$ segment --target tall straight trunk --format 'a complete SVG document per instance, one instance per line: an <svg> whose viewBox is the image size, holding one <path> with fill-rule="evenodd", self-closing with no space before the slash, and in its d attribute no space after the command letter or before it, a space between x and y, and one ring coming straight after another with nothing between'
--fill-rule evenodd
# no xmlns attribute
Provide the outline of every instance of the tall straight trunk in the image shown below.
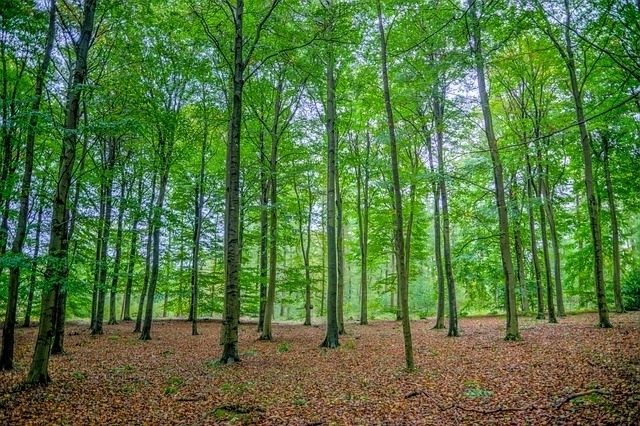
<svg viewBox="0 0 640 426"><path fill-rule="evenodd" d="M444 263L447 285L449 305L449 322L448 337L459 337L455 283L453 271L451 251L450 222L448 207L448 196L445 176L444 159L444 106L443 102L444 98L444 93L439 93L434 99L433 107L435 115L438 167L439 182L442 211L442 227Z"/></svg>
<svg viewBox="0 0 640 426"><path fill-rule="evenodd" d="M620 240L617 216L615 205L615 198L613 185L610 168L609 153L611 147L608 137L601 135L603 147L603 165L604 169L609 209L611 220L612 243L613 259L613 282L615 309L617 313L622 313L625 311L623 303L621 288L620 244Z"/></svg>
<svg viewBox="0 0 640 426"><path fill-rule="evenodd" d="M440 183L441 179L433 179L432 187L432 191L434 199L434 251L436 267L436 274L438 294L436 320L433 329L444 329L445 301L445 283L444 268L442 258L441 227L441 219L440 210L441 194ZM429 161L429 165L431 173L436 174L433 158L433 152L431 135L427 135L427 145Z"/></svg>
<svg viewBox="0 0 640 426"><path fill-rule="evenodd" d="M62 286L58 294L58 299L56 303L56 311L55 316L56 320L54 337L51 349L51 354L64 354L64 341L66 322L66 310L67 290L66 286ZM75 183L73 198L70 205L71 209L67 214L68 230L67 241L74 242L74 246L73 251L68 254L71 263L75 259L75 255L77 248L77 241L74 240L75 231L78 217L78 206L82 184L82 180L78 179ZM83 141L80 161L77 173L81 175L84 170L89 138L85 134ZM88 119L86 103L83 100L83 114L85 127L88 127Z"/></svg>
<svg viewBox="0 0 640 426"><path fill-rule="evenodd" d="M559 239L554 217L552 205L551 194L549 188L549 181L548 172L545 172L541 185L541 193L546 216L548 222L553 253L553 264L557 312L558 316L562 317L566 316L564 306L562 286Z"/></svg>
<svg viewBox="0 0 640 426"><path fill-rule="evenodd" d="M311 225L313 206L313 202L311 190L311 183L309 178L307 182L308 196L308 202L307 209L303 216L302 204L298 187L297 182L294 176L293 181L293 185L296 196L298 211L298 232L302 256L305 269L305 318L304 325L308 326L311 325L311 280L310 257L311 229Z"/></svg>
<svg viewBox="0 0 640 426"><path fill-rule="evenodd" d="M335 60L333 44L327 45L326 59L327 63L326 67L327 89L326 118L327 148L327 193L326 216L327 258L327 325L325 338L321 345L322 347L335 348L339 346L339 330L337 316L337 259L336 236L336 192L335 177L337 142L337 137L335 125L336 115L335 90L336 86L334 72ZM325 6L327 12L330 16L333 12L333 0L327 0ZM327 35L331 38L334 30L332 20L327 25Z"/></svg>
<svg viewBox="0 0 640 426"><path fill-rule="evenodd" d="M534 178L532 172L531 161L529 155L526 155L527 177L527 187L528 207L529 225L532 261L534 269L534 274L536 285L537 307L537 314L536 319L545 319L542 281L542 279L537 244L537 239L535 225L535 216L533 203L534 199L533 191L534 187Z"/></svg>
<svg viewBox="0 0 640 426"><path fill-rule="evenodd" d="M609 328L613 327L609 319L604 278L602 233L601 228L598 202L596 198L593 171L591 142L585 119L581 85L578 80L576 63L571 36L571 8L568 0L564 0L565 21L564 26L564 46L550 31L546 31L548 35L564 61L568 74L572 99L573 99L576 118L580 134L582 157L584 168L584 178L593 248L593 262L595 285L599 316L598 326L602 328Z"/></svg>
<svg viewBox="0 0 640 426"><path fill-rule="evenodd" d="M123 227L123 222L125 210L125 201L126 181L123 179L120 183L119 205L118 209L117 224L116 239L115 254L112 280L110 290L109 317L108 324L113 325L117 324L116 313L116 302L117 286L119 279L122 253Z"/></svg>
<svg viewBox="0 0 640 426"><path fill-rule="evenodd" d="M93 268L93 281L92 302L91 313L90 328L92 331L96 328L98 300L99 289L98 288L100 273L100 268L102 252L102 232L105 230L103 225L106 206L106 198L104 194L105 188L104 184L101 184L99 191L99 211L98 222L99 224L97 232L95 251L95 256Z"/></svg>
<svg viewBox="0 0 640 426"><path fill-rule="evenodd" d="M521 213L518 204L518 197L517 178L516 173L513 173L511 179L511 187L509 197L511 201L513 218L515 216L515 222L513 230L514 242L514 246L516 255L517 279L520 289L521 308L524 313L529 313L529 305L525 269L524 250L521 229Z"/></svg>
<svg viewBox="0 0 640 426"><path fill-rule="evenodd" d="M44 53L42 60L37 70L33 102L31 106L27 131L23 173L20 191L18 223L16 227L15 234L11 249L12 256L17 257L21 256L27 231L27 225L29 213L29 202L31 194L31 186L33 170L35 140L35 136L41 102L45 84L46 75L51 59L51 55L55 36L56 6L56 0L51 0L49 11L49 21ZM15 331L20 271L20 266L10 266L9 271L9 278L6 313L4 319L2 342L2 350L0 354L0 370L12 370L14 367L13 363ZM24 325L28 326L30 319L30 308L33 297L33 287L30 286L28 307ZM38 224L42 217L42 206L38 212ZM10 158L5 151L5 162ZM35 233L39 239L39 227ZM40 242L36 242L37 247ZM6 73L4 78L6 82Z"/></svg>
<svg viewBox="0 0 640 426"><path fill-rule="evenodd" d="M155 226L154 217L156 192L157 188L157 172L154 172L152 179L151 191L151 197L149 206L149 210L147 218L147 232L145 266L145 271L143 279L143 284L140 295L134 333L141 331L145 304L151 272L153 241L154 230Z"/></svg>
<svg viewBox="0 0 640 426"><path fill-rule="evenodd" d="M369 169L370 165L371 141L370 135L367 131L364 158L364 167L358 162L356 169L357 197L357 205L359 240L361 270L360 277L360 324L364 325L368 324L368 246L369 222L369 187L370 173ZM353 144L353 150L357 158L361 158L357 142L356 140Z"/></svg>
<svg viewBox="0 0 640 426"><path fill-rule="evenodd" d="M153 215L152 261L144 320L141 331L140 340L151 340L151 329L153 314L154 300L159 274L160 252L160 234L164 203L165 196L168 182L174 139L174 133L170 130L167 135L160 131L158 141L158 151L160 159L160 178L158 196Z"/></svg>
<svg viewBox="0 0 640 426"><path fill-rule="evenodd" d="M142 205L143 185L143 178L141 175L138 185L138 195L136 207L133 216L133 221L131 231L131 237L128 258L127 273L127 277L123 299L122 320L129 321L132 319L130 314L131 298L133 283L133 277L137 252L137 245L139 236L138 225L140 218L140 213L138 209L140 209Z"/></svg>
<svg viewBox="0 0 640 426"><path fill-rule="evenodd" d="M387 41L383 24L381 1L377 0L378 26L381 45L381 66L385 107L388 127L392 169L394 202L396 268L398 279L398 286L400 298L399 302L402 316L402 323L405 353L405 365L408 370L414 370L414 361L408 303L408 282L406 274L404 228L401 189L399 174L398 153L395 130L395 124L391 102L388 73L387 58Z"/></svg>
<svg viewBox="0 0 640 426"><path fill-rule="evenodd" d="M192 335L198 335L197 323L198 313L199 273L199 257L203 218L204 196L204 185L206 158L208 143L208 128L205 127L201 148L200 165L198 180L195 188L194 207L194 222L193 245L191 275L191 302L190 313L192 324Z"/></svg>
<svg viewBox="0 0 640 426"><path fill-rule="evenodd" d="M477 11L477 2L473 0L468 0L471 23L471 40L477 76L480 99L485 127L485 132L491 156L493 168L496 201L498 213L500 240L500 247L505 283L507 322L505 340L520 340L520 335L518 325L516 297L515 291L516 285L515 275L511 257L511 251L508 215L505 196L502 165L493 126L492 117L486 84L484 53L482 47L481 29Z"/></svg>
<svg viewBox="0 0 640 426"><path fill-rule="evenodd" d="M340 186L339 168L336 166L335 170L336 202L336 228L337 272L337 314L338 330L339 334L346 334L344 323L344 294L345 278L344 280L345 270L344 241L343 210L342 205L342 196Z"/></svg>
<svg viewBox="0 0 640 426"><path fill-rule="evenodd" d="M260 204L261 202L260 227L260 254L259 267L260 275L259 290L260 298L259 313L258 332L261 333L264 329L264 322L265 316L267 295L268 257L268 211L269 189L269 183L268 174L264 172L267 167L264 140L264 131L260 132L260 171L261 193Z"/></svg>
<svg viewBox="0 0 640 426"><path fill-rule="evenodd" d="M557 323L553 298L553 281L552 277L550 256L548 246L546 209L544 207L544 201L539 206L540 224L542 239L543 253L545 268L545 277L547 293L547 304L549 319L549 323ZM540 197L542 193L542 189L543 180L541 168L539 166L538 187L537 195Z"/></svg>
<svg viewBox="0 0 640 426"><path fill-rule="evenodd" d="M98 268L99 272L98 276L97 289L97 300L95 320L92 330L92 335L96 335L103 334L104 311L106 295L108 262L107 261L108 256L109 238L111 233L113 202L113 186L114 182L113 173L115 162L117 147L117 141L112 136L108 140L108 157L104 169L105 174L103 183L104 187L103 193L105 198L105 208L101 226L102 230L100 244L100 251Z"/></svg>
<svg viewBox="0 0 640 426"><path fill-rule="evenodd" d="M274 310L276 286L277 258L277 224L278 220L277 187L278 182L277 178L278 146L280 134L279 129L279 123L282 107L282 94L284 86L284 78L279 78L274 105L274 115L272 124L269 130L271 141L269 184L270 199L269 204L270 208L269 229L269 278L267 292L267 296L263 321L263 329L259 340L272 340L272 321Z"/></svg>
<svg viewBox="0 0 640 426"><path fill-rule="evenodd" d="M35 349L26 382L30 384L47 383L51 380L48 372L48 368L51 342L54 332L57 295L67 277L68 271L67 267L68 235L67 221L69 216L67 210L67 203L73 168L75 164L76 147L79 110L79 99L87 72L87 58L93 31L93 25L97 0L86 0L83 9L83 18L80 35L76 49L76 59L70 88L67 94L62 152L59 163L58 182L54 199L51 223L51 234L49 242L49 256L44 276L50 288L44 292L41 310L41 317Z"/></svg>
<svg viewBox="0 0 640 426"><path fill-rule="evenodd" d="M31 263L31 270L29 280L29 289L27 303L23 325L23 327L30 327L31 323L31 315L36 282L38 259L40 248L40 239L43 211L43 207L41 204L38 209L36 226L35 241L33 256Z"/></svg>

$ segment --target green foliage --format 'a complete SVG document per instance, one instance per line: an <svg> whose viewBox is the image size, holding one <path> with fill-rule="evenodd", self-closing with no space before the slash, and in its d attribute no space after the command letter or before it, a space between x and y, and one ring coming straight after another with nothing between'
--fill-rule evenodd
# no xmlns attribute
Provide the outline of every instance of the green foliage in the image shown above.
<svg viewBox="0 0 640 426"><path fill-rule="evenodd" d="M290 346L289 343L285 342L283 342L278 345L277 350L278 353L284 353L289 351L290 350Z"/></svg>
<svg viewBox="0 0 640 426"><path fill-rule="evenodd" d="M640 310L640 268L636 268L626 276L621 284L622 291L625 309L632 310Z"/></svg>

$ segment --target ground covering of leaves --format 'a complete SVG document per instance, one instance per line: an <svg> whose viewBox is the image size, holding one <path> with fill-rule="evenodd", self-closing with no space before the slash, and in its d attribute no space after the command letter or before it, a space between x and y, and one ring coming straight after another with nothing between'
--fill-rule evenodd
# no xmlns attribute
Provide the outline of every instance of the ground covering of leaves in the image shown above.
<svg viewBox="0 0 640 426"><path fill-rule="evenodd" d="M522 342L503 342L504 318L461 318L462 337L448 338L445 330L431 330L433 320L412 321L416 371L404 371L404 352L400 322L373 321L368 327L349 322L339 349L329 350L318 347L324 336L324 326L274 325L274 342L257 341L256 324L242 324L240 332L241 363L229 366L218 364L220 324L212 321L200 323L200 336L190 336L191 324L180 320L154 322L151 341L140 341L128 322L106 327L104 336L91 337L85 323L74 323L67 326L66 355L52 357L50 371L53 381L49 386L17 391L17 386L27 375L36 329L17 329L17 371L0 373L0 424L24 425L75 424L189 424L339 425L570 424L639 424L640 414L640 313L612 315L614 329L597 329L597 314L563 317L558 325L520 317Z"/></svg>

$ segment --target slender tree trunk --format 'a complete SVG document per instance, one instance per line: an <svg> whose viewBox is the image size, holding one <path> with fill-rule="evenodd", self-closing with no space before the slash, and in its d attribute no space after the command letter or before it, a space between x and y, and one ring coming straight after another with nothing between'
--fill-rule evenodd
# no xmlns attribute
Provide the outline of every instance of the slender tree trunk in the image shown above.
<svg viewBox="0 0 640 426"><path fill-rule="evenodd" d="M173 131L169 131L167 135L160 131L159 138L158 151L160 158L161 169L158 196L153 215L153 240L152 255L151 276L150 274L144 321L141 330L140 340L151 340L151 329L153 314L155 292L157 285L159 273L160 253L160 234L165 195L166 193L170 169L174 135Z"/></svg>
<svg viewBox="0 0 640 426"><path fill-rule="evenodd" d="M358 160L356 168L357 198L357 205L359 241L361 263L360 286L360 324L364 325L368 324L368 310L367 306L368 302L368 247L369 213L369 167L371 148L370 134L367 131L364 159L365 163L363 168ZM356 157L361 158L357 140L353 144L353 150Z"/></svg>
<svg viewBox="0 0 640 426"><path fill-rule="evenodd" d="M97 0L86 0L83 9L83 19L79 38L76 50L76 59L70 88L67 94L65 117L64 133L56 193L53 204L51 231L49 243L49 257L45 271L45 281L49 284L48 290L44 292L41 310L41 317L35 349L26 382L30 384L47 383L51 380L48 372L49 356L51 348L51 341L54 334L56 321L55 317L57 296L60 289L67 277L68 225L67 221L69 217L67 209L68 194L71 183L72 171L75 164L76 146L76 130L78 125L79 109L79 100L82 88L87 72L87 57L93 30L93 24Z"/></svg>
<svg viewBox="0 0 640 426"><path fill-rule="evenodd" d="M565 63L569 77L571 93L573 99L577 122L579 130L584 168L584 177L593 248L595 286L599 316L599 327L606 328L613 327L609 319L604 278L603 255L602 235L598 203L596 197L593 172L591 143L585 119L581 86L578 80L575 57L571 37L571 8L568 0L564 0L565 21L564 26L564 46L560 43L550 31L546 31Z"/></svg>
<svg viewBox="0 0 640 426"><path fill-rule="evenodd" d="M511 179L511 187L509 195L512 207L512 214L515 219L513 234L514 236L514 246L516 254L517 280L520 287L520 291L522 310L525 314L529 312L529 308L528 295L525 271L525 266L524 251L521 230L521 212L518 203L518 190L516 177L516 173L513 173Z"/></svg>
<svg viewBox="0 0 640 426"><path fill-rule="evenodd" d="M127 277L123 299L123 312L122 319L125 321L129 321L132 319L130 314L131 298L133 283L133 276L135 267L135 263L137 255L137 245L139 236L138 225L140 218L140 214L138 209L142 207L143 183L143 179L141 175L138 185L138 196L136 208L133 217L133 222L131 230L131 238L128 258Z"/></svg>
<svg viewBox="0 0 640 426"><path fill-rule="evenodd" d="M294 176L293 181L294 191L296 196L298 211L298 231L301 251L305 269L305 318L304 325L308 326L311 325L311 279L310 260L309 256L310 252L311 234L311 224L313 205L310 180L307 181L308 195L308 207L306 212L306 226L305 228L301 200L297 182Z"/></svg>
<svg viewBox="0 0 640 426"><path fill-rule="evenodd" d="M346 334L344 323L344 282L345 268L344 245L343 209L342 206L342 196L340 186L339 168L336 166L335 170L336 202L336 227L337 237L336 241L337 259L337 314L338 330L339 334Z"/></svg>
<svg viewBox="0 0 640 426"><path fill-rule="evenodd" d="M405 365L408 370L414 370L414 361L408 303L408 282L406 274L405 253L405 246L401 189L399 174L399 168L394 119L390 93L387 62L387 43L382 16L381 1L377 0L378 23L381 45L381 64L384 98L389 134L393 181L395 231L396 259L396 265L402 317L402 323L405 353Z"/></svg>
<svg viewBox="0 0 640 426"><path fill-rule="evenodd" d="M620 246L620 239L618 225L617 214L615 206L615 200L613 184L611 176L609 156L610 142L606 136L602 135L603 151L603 163L606 183L608 203L611 219L611 223L613 259L613 281L614 293L615 309L617 313L622 313L625 311L623 303L621 288Z"/></svg>
<svg viewBox="0 0 640 426"><path fill-rule="evenodd" d="M440 178L433 180L432 187L432 191L434 199L434 249L438 295L437 305L436 322L433 329L444 329L445 301L445 279L442 258L441 227L440 203L441 199ZM434 164L431 135L427 135L427 145L430 171L435 175L436 171Z"/></svg>
<svg viewBox="0 0 640 426"><path fill-rule="evenodd" d="M264 139L264 130L260 134L260 163L261 201L260 230L261 234L260 245L260 282L259 286L260 300L258 332L262 333L264 329L265 314L266 310L267 294L268 256L268 213L269 191L269 183L268 174L264 172L268 166L266 163L266 159Z"/></svg>
<svg viewBox="0 0 640 426"><path fill-rule="evenodd" d="M553 213L551 196L549 188L549 182L548 173L545 173L541 185L541 193L543 200L543 204L547 220L548 221L554 260L553 265L556 296L557 315L561 317L566 316L564 306L562 287L561 274L560 251L558 234Z"/></svg>
<svg viewBox="0 0 640 426"><path fill-rule="evenodd" d="M553 299L553 282L551 274L551 265L548 247L548 243L546 223L547 223L546 215L546 211L544 207L544 202L543 200L539 207L540 223L542 239L543 253L545 268L545 277L547 292L547 303L549 319L549 323L557 323ZM542 193L542 186L543 178L541 175L541 167L539 167L539 179L537 195L540 196Z"/></svg>
<svg viewBox="0 0 640 426"><path fill-rule="evenodd" d="M147 220L146 260L145 258L145 272L143 280L143 284L140 295L137 314L135 327L133 333L141 332L145 304L151 272L153 241L154 230L155 226L154 217L157 176L157 172L154 172L152 180L151 191L152 189ZM153 301L148 301L148 303L153 303Z"/></svg>
<svg viewBox="0 0 640 426"><path fill-rule="evenodd" d="M40 249L40 239L43 211L43 207L41 204L38 209L36 226L35 243L32 261L31 262L31 269L29 281L29 288L28 297L23 327L30 327L31 323L31 315L34 295L37 275L38 258Z"/></svg>
<svg viewBox="0 0 640 426"><path fill-rule="evenodd" d="M500 235L500 245L506 291L507 325L505 340L520 340L518 324L515 288L516 286L514 269L512 265L509 226L504 187L502 164L500 158L496 139L493 128L492 116L486 86L484 53L482 47L481 30L477 10L476 0L468 0L471 23L471 40L477 75L479 92L486 134L493 166L496 200L498 212Z"/></svg>
<svg viewBox="0 0 640 426"><path fill-rule="evenodd" d="M537 306L537 314L536 319L545 319L541 271L538 253L536 232L535 227L535 216L533 203L534 199L533 193L534 185L534 178L532 172L531 161L528 153L526 157L527 173L527 189L528 205L529 225L532 261L534 269L534 275L536 284Z"/></svg>
<svg viewBox="0 0 640 426"><path fill-rule="evenodd" d="M333 46L331 44L327 47L326 58L327 64L326 68L327 88L326 121L327 143L327 188L326 221L327 253L327 326L325 338L321 345L322 347L335 348L339 346L339 331L337 315L337 259L336 236L336 191L335 178L337 142L335 123L336 118L335 83L334 73L335 59ZM327 0L325 6L327 13L331 15L333 11L333 0ZM328 21L327 26L327 32L329 39L333 33L333 21ZM329 19L333 19L332 15Z"/></svg>
<svg viewBox="0 0 640 426"><path fill-rule="evenodd" d="M27 225L29 213L29 201L31 194L31 186L33 170L35 139L36 129L38 122L38 118L47 71L50 63L56 27L56 0L50 1L48 30L43 58L37 71L33 101L29 117L29 124L27 129L24 170L21 183L18 221L11 249L12 256L17 257L21 256L27 231ZM9 280L7 300L7 307L4 320L2 342L2 350L0 354L0 370L13 370L14 342L19 284L21 271L19 266L11 266L9 270ZM24 324L29 327L31 306L33 297L33 286L30 285L28 306ZM39 240L40 224L42 217L42 206L38 211L38 226L35 239ZM5 152L4 164L12 157ZM3 227L2 234L6 239L5 228ZM36 251L40 242L36 241ZM6 73L4 79L6 85ZM5 179L3 186L7 183Z"/></svg>
<svg viewBox="0 0 640 426"><path fill-rule="evenodd" d="M198 314L198 296L199 290L198 286L199 282L199 257L201 236L202 232L203 216L202 212L204 205L204 181L205 175L206 155L208 144L208 129L206 126L202 142L201 149L200 167L198 181L195 190L194 208L195 218L194 222L193 245L191 277L191 304L190 313L192 324L192 335L198 335L197 322Z"/></svg>
<svg viewBox="0 0 640 426"><path fill-rule="evenodd" d="M119 280L120 268L122 253L123 227L123 223L125 208L125 199L126 181L123 179L120 184L120 192L117 225L116 244L115 251L114 266L111 286L110 291L109 325L113 325L117 324L116 313L116 303L117 285Z"/></svg>

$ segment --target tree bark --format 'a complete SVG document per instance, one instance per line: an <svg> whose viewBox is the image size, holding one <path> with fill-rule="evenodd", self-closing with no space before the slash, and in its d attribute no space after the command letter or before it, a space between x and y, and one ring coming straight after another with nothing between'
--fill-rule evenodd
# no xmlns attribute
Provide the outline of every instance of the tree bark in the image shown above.
<svg viewBox="0 0 640 426"><path fill-rule="evenodd" d="M356 174L357 192L357 206L358 222L360 257L361 262L360 285L360 324L364 325L368 324L368 246L369 220L369 186L371 142L370 134L367 131L364 159L364 168L358 160L355 170ZM361 159L357 139L352 145L354 153L358 159Z"/></svg>
<svg viewBox="0 0 640 426"><path fill-rule="evenodd" d="M48 371L49 357L51 346L51 340L54 333L57 295L67 277L68 227L68 218L67 203L73 168L75 164L76 144L77 139L76 131L78 124L80 96L87 72L87 58L93 31L93 25L97 0L86 0L83 9L83 20L81 26L80 36L76 50L76 59L72 78L66 101L64 133L56 193L54 198L49 246L49 257L45 271L45 278L48 288L44 291L38 335L32 360L26 383L30 384L47 383L51 380Z"/></svg>
<svg viewBox="0 0 640 426"><path fill-rule="evenodd" d="M146 247L145 270L141 292L139 300L138 308L134 333L141 331L145 304L151 272L153 241L154 230L155 224L153 216L154 214L157 185L157 171L154 171L151 187L151 195L149 207L149 211L147 217L147 234Z"/></svg>
<svg viewBox="0 0 640 426"><path fill-rule="evenodd" d="M118 212L117 221L116 242L114 263L112 281L110 291L109 318L108 324L113 325L117 324L116 313L116 304L117 286L119 279L122 253L123 227L123 223L126 203L125 202L126 182L124 177L120 184L120 192Z"/></svg>
<svg viewBox="0 0 640 426"><path fill-rule="evenodd" d="M143 178L141 175L138 185L138 193L137 204L133 214L133 222L131 230L131 238L129 252L128 256L127 277L123 299L122 319L125 321L129 321L132 319L130 314L131 298L133 283L133 277L137 252L137 245L139 236L138 225L140 218L140 214L139 210L142 206L143 184Z"/></svg>
<svg viewBox="0 0 640 426"><path fill-rule="evenodd" d="M545 319L541 271L538 253L536 232L535 227L534 198L533 190L534 188L534 178L532 172L531 161L528 153L526 157L527 173L527 189L528 205L529 225L532 261L534 269L534 275L536 284L537 306L537 314L536 319Z"/></svg>
<svg viewBox="0 0 640 426"><path fill-rule="evenodd" d="M342 196L340 186L339 168L336 166L335 170L336 202L336 228L337 272L337 314L338 330L339 334L346 334L344 323L344 299L345 267L344 244L343 210L342 205Z"/></svg>
<svg viewBox="0 0 640 426"><path fill-rule="evenodd" d="M267 299L268 253L268 213L269 191L269 181L268 174L264 172L268 166L266 162L265 146L264 141L264 131L260 132L260 161L261 203L260 226L260 267L259 265L260 275L259 291L260 297L258 332L262 333L264 329L264 325Z"/></svg>

